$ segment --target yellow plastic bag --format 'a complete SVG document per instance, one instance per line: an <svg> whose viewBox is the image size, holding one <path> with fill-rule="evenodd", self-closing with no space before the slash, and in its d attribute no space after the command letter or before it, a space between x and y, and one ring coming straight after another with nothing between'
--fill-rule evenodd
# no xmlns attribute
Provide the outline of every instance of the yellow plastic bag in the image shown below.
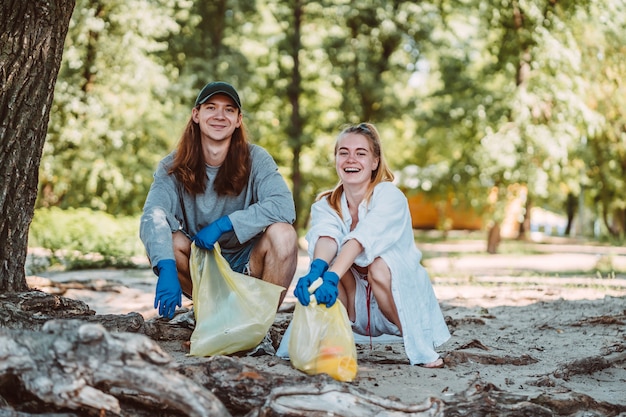
<svg viewBox="0 0 626 417"><path fill-rule="evenodd" d="M261 342L274 321L281 292L285 288L233 271L223 257L218 244L212 251L201 249L192 244L190 263L190 270L193 286L192 296L195 320L195 328L191 336L190 355L199 356L225 355L254 348Z"/></svg>
<svg viewBox="0 0 626 417"><path fill-rule="evenodd" d="M294 312L291 333L288 345L288 350L291 363L295 368L311 375L325 373L340 381L352 381L357 373L357 357L354 337L345 308L339 300L330 308L317 303L313 295L310 303L307 307L297 302Z"/></svg>

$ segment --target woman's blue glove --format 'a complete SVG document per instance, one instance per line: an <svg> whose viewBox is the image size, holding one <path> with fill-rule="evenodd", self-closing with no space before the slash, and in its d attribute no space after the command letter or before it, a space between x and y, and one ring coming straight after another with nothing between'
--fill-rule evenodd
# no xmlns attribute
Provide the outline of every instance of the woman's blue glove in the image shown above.
<svg viewBox="0 0 626 417"><path fill-rule="evenodd" d="M173 318L176 308L182 306L182 291L178 277L175 260L171 259L165 259L158 262L156 269L158 275L158 279L156 287L156 295L154 304L154 308L158 308L159 314L170 319Z"/></svg>
<svg viewBox="0 0 626 417"><path fill-rule="evenodd" d="M225 233L233 230L233 226L228 216L223 216L199 231L191 240L200 248L208 250L213 250L215 244L221 236Z"/></svg>
<svg viewBox="0 0 626 417"><path fill-rule="evenodd" d="M329 308L335 303L338 296L338 288L339 276L334 272L330 271L326 271L323 275L323 282L321 286L316 290L314 294L318 303L321 304L326 304L326 307Z"/></svg>
<svg viewBox="0 0 626 417"><path fill-rule="evenodd" d="M309 271L307 274L299 279L294 290L294 294L301 304L305 306L308 306L310 299L309 287L313 282L324 274L329 267L328 263L321 259L317 258L311 263Z"/></svg>

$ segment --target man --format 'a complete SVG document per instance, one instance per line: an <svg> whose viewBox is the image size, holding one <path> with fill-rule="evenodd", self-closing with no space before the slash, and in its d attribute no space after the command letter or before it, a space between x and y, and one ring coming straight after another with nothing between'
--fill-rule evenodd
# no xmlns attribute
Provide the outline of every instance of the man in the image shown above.
<svg viewBox="0 0 626 417"><path fill-rule="evenodd" d="M293 198L273 159L265 149L248 142L243 121L241 100L234 86L224 82L210 82L198 94L189 120L176 149L160 161L145 203L140 225L140 236L158 279L154 306L162 317L173 318L176 307L182 304L182 293L191 298L192 290L189 263L192 242L202 249L211 250L218 241L222 254L233 270L288 288L294 275L297 263L297 235L293 225L295 214ZM284 300L285 290L279 301Z"/></svg>

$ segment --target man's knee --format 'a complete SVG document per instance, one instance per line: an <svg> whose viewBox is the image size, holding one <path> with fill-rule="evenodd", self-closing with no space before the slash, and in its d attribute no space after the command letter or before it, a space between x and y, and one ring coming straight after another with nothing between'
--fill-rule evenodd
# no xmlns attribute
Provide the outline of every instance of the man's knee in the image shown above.
<svg viewBox="0 0 626 417"><path fill-rule="evenodd" d="M175 253L181 253L189 256L191 251L191 242L184 233L180 232L173 232L172 237L173 249Z"/></svg>
<svg viewBox="0 0 626 417"><path fill-rule="evenodd" d="M172 237L173 248L175 259L179 272L186 274L188 273L189 267L188 265L191 254L191 242L184 233L180 232L173 232Z"/></svg>
<svg viewBox="0 0 626 417"><path fill-rule="evenodd" d="M297 252L297 234L294 227L290 224L286 223L275 223L266 228L265 234L273 251L284 254L286 256Z"/></svg>

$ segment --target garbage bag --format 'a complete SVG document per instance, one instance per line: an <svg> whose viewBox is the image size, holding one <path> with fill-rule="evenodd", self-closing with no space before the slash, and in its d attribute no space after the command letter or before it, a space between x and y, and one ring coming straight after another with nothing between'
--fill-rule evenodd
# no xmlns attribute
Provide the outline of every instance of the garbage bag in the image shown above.
<svg viewBox="0 0 626 417"><path fill-rule="evenodd" d="M304 306L298 302L295 308L291 325L291 332L288 344L288 354L293 367L311 375L325 373L340 381L353 381L358 371L356 348L353 335L345 307L338 300L330 309L323 304L318 304L312 295L309 306ZM315 288L315 283L310 287Z"/></svg>
<svg viewBox="0 0 626 417"><path fill-rule="evenodd" d="M226 355L254 348L262 341L274 321L283 287L233 271L228 263L221 254L220 244L216 244L213 250L203 250L192 244L190 263L190 270L193 286L192 296L195 321L195 327L190 340L190 355L201 356Z"/></svg>

